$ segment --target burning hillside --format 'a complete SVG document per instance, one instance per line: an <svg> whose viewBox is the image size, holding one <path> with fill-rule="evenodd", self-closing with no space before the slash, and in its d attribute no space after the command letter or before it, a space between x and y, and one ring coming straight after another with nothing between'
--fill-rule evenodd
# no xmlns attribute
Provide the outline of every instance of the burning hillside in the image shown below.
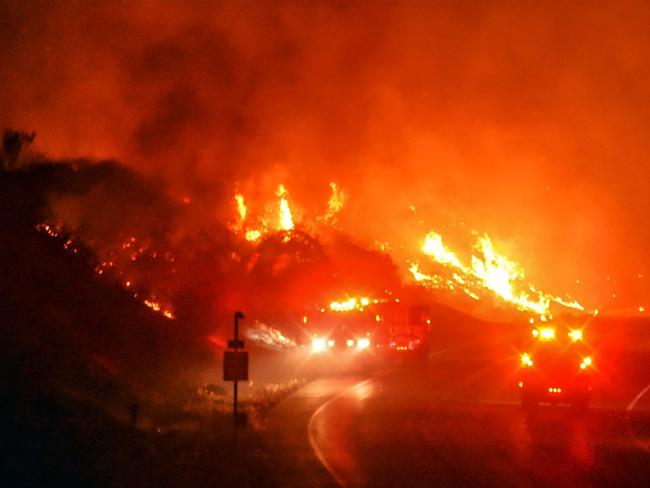
<svg viewBox="0 0 650 488"><path fill-rule="evenodd" d="M487 292L491 292L498 298L520 310L536 314L544 319L551 318L551 303L558 309L571 309L584 312L584 307L576 301L547 294L538 290L532 284L525 282L525 272L522 267L508 257L496 252L490 239L487 235L479 237L474 247L480 257L472 254L470 266L462 264L456 254L445 246L440 235L431 231L426 237L421 251L434 262L449 270L450 278L438 274L432 276L422 273L417 262L412 264L409 269L416 281L437 289L459 290L476 301Z"/></svg>
<svg viewBox="0 0 650 488"><path fill-rule="evenodd" d="M394 242L380 250L373 250L374 245L354 238L340 227L339 219L345 219L345 202L356 198L333 181L329 185L330 195L315 212L306 211L290 195L286 186L280 183L275 192L254 203L240 190L225 195L231 213L221 221L217 206L212 212L206 211L206 202L197 202L187 196L178 198L156 189L152 183L114 163L88 164L60 167L66 177L59 187L52 187L45 194L47 201L35 229L59 241L66 250L75 254L81 246L95 255L94 270L98 277L117 283L137 300L171 321L180 314L201 324L199 330L209 330L220 316L235 308L245 308L263 316L280 316L310 305L329 303L335 296L364 294L372 296L397 295L406 287L422 285L431 290L431 300L458 302L457 292L490 305L472 309L477 313L489 313L490 308L520 310L546 318L561 309L585 310L578 302L539 291L526 281L523 268L511 259L497 252L487 236L480 237L470 264L463 264L460 258L444 244L440 235L431 231L419 251L416 242ZM423 254L430 262L421 264Z"/></svg>
<svg viewBox="0 0 650 488"><path fill-rule="evenodd" d="M462 4L384 4L372 11L363 3L262 3L244 11L233 1L210 7L200 2L155 6L42 5L36 8L25 2L4 6L1 34L5 51L0 78L3 124L37 131L33 146L53 158L118 159L167 196L164 202L138 202L137 224L127 208L117 208L117 192L86 195L81 209L71 201L51 200L54 216L67 216L66 230L78 238L89 233L106 268L129 242L138 262L167 260L169 273L175 266L166 257L225 238L227 249L213 269L218 276L234 250L241 257L253 248L234 249L240 236L254 244L278 230L300 229L325 244L327 222L337 221L336 227L362 247L387 249L402 272L407 259L424 275L438 275L418 249L423 238L433 230L459 258L460 267L447 263L440 279L475 294L486 282L494 293L536 313L577 300L585 309L628 314L648 309L646 278L650 273L646 250L648 203L643 182L647 181L647 88L633 80L643 80L648 67L646 7L637 2L538 7L498 2L477 10ZM161 275L145 299L163 302L180 290L165 290L177 280ZM455 241L459 230L490 236L493 252L478 241L479 250ZM525 280L512 287L494 276L510 266L511 285L521 273L496 255L526 270ZM143 230L149 217L164 228ZM119 279L136 283L140 279L125 272ZM611 25L612 9L622 21L616 28ZM95 206L112 218L89 215ZM182 245L200 232L205 236L189 246ZM146 212L172 212L167 218ZM22 141L33 140L32 132L25 132Z"/></svg>
<svg viewBox="0 0 650 488"><path fill-rule="evenodd" d="M209 385L231 336L233 311L246 312L241 334L254 362L266 355L242 391L276 381L275 373L297 375L294 362L313 344L319 353L338 351L378 356L413 352L418 367L431 366L438 351L457 356L470 369L474 351L505 365L521 331L541 322L575 323L603 344L616 342L602 331L635 324L618 343L649 349L645 332L650 315L649 197L650 155L650 3L637 0L590 2L448 2L235 0L170 2L0 1L0 203L0 334L13 369L22 370L17 391L78 387L74 394L95 400L103 395L96 383L118 390L111 398L141 393L179 404L164 411L183 411L180 398L191 399L197 390L225 406L225 389ZM448 386L460 379L452 366Z"/></svg>
<svg viewBox="0 0 650 488"><path fill-rule="evenodd" d="M57 240L69 252L76 253L80 247L90 250L96 257L95 272L99 278L117 282L135 298L168 319L175 319L178 309L184 315L214 323L215 318L233 308L244 308L275 313L299 308L306 303L318 303L339 289L354 286L371 289L380 287L397 288L401 286L389 257L355 244L333 226L345 196L334 182L330 186L332 193L321 213L314 215L292 210L283 184L260 211L247 207L243 194L235 193L232 198L233 215L221 223L216 217L203 219L204 207L186 199L177 200L160 192L155 192L149 183L112 163L95 165L82 164L74 168L61 167L71 179L61 188L53 188L47 192L47 204L41 211L47 217L35 225L35 229Z"/></svg>

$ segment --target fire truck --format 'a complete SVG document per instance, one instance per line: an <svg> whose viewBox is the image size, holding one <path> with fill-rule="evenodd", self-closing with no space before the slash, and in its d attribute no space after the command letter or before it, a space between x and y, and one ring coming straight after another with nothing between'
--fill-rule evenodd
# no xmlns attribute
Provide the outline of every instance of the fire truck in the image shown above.
<svg viewBox="0 0 650 488"><path fill-rule="evenodd" d="M307 338L311 353L315 355L349 353L360 354L405 353L423 350L430 332L431 324L428 307L423 305L405 304L398 299L349 298L342 301L333 301L327 306L303 315L303 337Z"/></svg>
<svg viewBox="0 0 650 488"><path fill-rule="evenodd" d="M549 324L532 329L531 335L525 342L520 355L520 363L517 378L517 386L520 392L521 403L522 407L532 407L542 403L556 404L564 403L583 410L588 407L593 384L595 361L591 348L584 342L583 331L549 323Z"/></svg>

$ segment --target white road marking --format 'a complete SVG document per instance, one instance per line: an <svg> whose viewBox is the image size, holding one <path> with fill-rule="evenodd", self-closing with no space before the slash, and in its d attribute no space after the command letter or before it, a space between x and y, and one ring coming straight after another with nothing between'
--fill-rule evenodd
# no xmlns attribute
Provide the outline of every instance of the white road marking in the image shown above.
<svg viewBox="0 0 650 488"><path fill-rule="evenodd" d="M650 384L648 384L630 403L626 408L627 412L633 410L636 405L641 398L650 390Z"/></svg>
<svg viewBox="0 0 650 488"><path fill-rule="evenodd" d="M339 486L344 487L348 485L343 478L337 473L333 466L329 463L315 440L316 428L316 420L319 415L333 403L356 389L360 388L373 381L373 379L368 379L356 384L330 399L318 408L311 417L308 423L308 431L309 443L317 458L332 476Z"/></svg>
<svg viewBox="0 0 650 488"><path fill-rule="evenodd" d="M629 422L631 418L627 417L626 418L628 422L627 427L629 433L632 437L637 446L646 452L650 454L650 443L646 440L639 439L636 433L633 429ZM634 398L626 408L627 412L631 412L634 408L638 402L650 389L650 383L645 388L641 390L639 394Z"/></svg>

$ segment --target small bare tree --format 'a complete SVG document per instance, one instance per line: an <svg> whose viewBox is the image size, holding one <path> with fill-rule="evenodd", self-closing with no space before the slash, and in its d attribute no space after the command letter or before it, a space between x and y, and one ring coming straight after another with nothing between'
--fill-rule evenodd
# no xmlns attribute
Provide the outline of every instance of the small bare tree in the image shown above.
<svg viewBox="0 0 650 488"><path fill-rule="evenodd" d="M2 140L2 154L0 155L0 159L4 168L11 169L15 168L17 162L20 156L22 150L34 141L36 135L34 131L30 133L11 129L5 129Z"/></svg>

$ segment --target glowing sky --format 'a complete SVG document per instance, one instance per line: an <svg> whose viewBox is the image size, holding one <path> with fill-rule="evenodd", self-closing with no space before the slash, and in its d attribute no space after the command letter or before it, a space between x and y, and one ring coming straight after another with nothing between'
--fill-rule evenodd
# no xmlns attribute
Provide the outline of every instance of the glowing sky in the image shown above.
<svg viewBox="0 0 650 488"><path fill-rule="evenodd" d="M212 2L0 2L0 124L38 132L35 149L54 157L114 158L160 180L174 193L187 193L225 220L236 184L253 203L273 193L279 183L287 184L293 199L307 209L327 201L330 181L337 181L350 197L340 225L360 239L410 243L417 249L424 234L434 228L461 247L472 231L487 232L503 252L519 261L538 286L571 294L590 307L628 312L650 302L647 284L650 200L647 196L650 112L650 8L645 2L480 2L371 2L223 2L216 8Z"/></svg>

